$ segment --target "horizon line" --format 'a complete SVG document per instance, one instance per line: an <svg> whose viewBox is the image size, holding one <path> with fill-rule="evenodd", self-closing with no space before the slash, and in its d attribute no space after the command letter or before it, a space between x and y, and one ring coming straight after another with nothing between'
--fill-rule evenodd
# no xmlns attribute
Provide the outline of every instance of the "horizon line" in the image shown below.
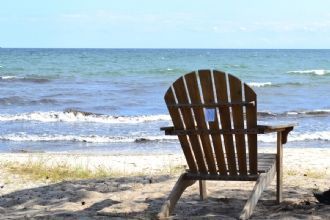
<svg viewBox="0 0 330 220"><path fill-rule="evenodd" d="M197 48L190 47L184 48L183 46L182 48L178 47L177 48L173 47L167 47L169 48L163 47L158 47L160 48L154 47L0 47L0 49L120 49L152 49L150 50L154 49L163 50L161 49L168 50L196 50L329 50L330 48L201 48L195 47Z"/></svg>

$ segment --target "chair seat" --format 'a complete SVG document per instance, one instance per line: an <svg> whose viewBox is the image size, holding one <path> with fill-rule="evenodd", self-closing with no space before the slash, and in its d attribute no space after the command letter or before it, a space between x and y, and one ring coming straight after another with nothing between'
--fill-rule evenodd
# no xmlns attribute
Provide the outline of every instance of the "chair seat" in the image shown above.
<svg viewBox="0 0 330 220"><path fill-rule="evenodd" d="M268 154L262 153L264 154L259 153L261 154L258 154L258 174L250 175L229 175L229 171L227 175L215 174L195 173L188 170L186 173L186 177L187 179L196 180L221 180L242 181L254 181L258 179L259 175L259 174L268 172L272 167L276 165L276 154L272 154L266 153ZM247 158L249 158L248 156L247 154Z"/></svg>

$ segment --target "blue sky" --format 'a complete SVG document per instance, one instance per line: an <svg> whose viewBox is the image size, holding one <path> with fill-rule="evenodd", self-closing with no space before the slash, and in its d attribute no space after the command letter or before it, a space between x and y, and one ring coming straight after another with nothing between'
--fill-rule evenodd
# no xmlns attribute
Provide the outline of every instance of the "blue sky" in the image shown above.
<svg viewBox="0 0 330 220"><path fill-rule="evenodd" d="M50 47L89 48L330 48L330 1L326 0L267 0L229 0L225 1L217 0L117 0L15 0L0 0L0 47Z"/></svg>

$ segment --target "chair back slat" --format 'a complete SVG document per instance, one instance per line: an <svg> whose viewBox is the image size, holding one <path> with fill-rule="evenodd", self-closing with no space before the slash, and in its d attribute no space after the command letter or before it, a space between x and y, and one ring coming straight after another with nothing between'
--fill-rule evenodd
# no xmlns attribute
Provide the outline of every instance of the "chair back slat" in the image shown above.
<svg viewBox="0 0 330 220"><path fill-rule="evenodd" d="M249 86L244 83L245 102L246 101L254 101L254 105L246 106L246 123L247 129L252 129L257 127L257 98L256 94ZM257 149L257 134L247 134L248 145L249 157L249 164L250 174L257 174L258 169L258 165L257 154L258 154Z"/></svg>
<svg viewBox="0 0 330 220"><path fill-rule="evenodd" d="M203 145L203 150L208 167L208 171L212 174L217 174L216 164L214 158L211 144L210 135L206 134L200 134L199 137L201 141L202 147ZM184 76L186 82L187 88L189 95L191 104L202 104L201 97L199 89L197 80L196 73L191 73ZM195 117L196 125L197 129L206 129L208 128L206 122L203 107L196 107L192 109Z"/></svg>
<svg viewBox="0 0 330 220"><path fill-rule="evenodd" d="M231 134L224 134L223 136L228 168L230 176L231 175L237 175L237 170L234 146L233 139L233 135ZM213 71L214 81L216 91L217 99L218 102L222 102L226 103L229 102L228 97L227 85L226 74L223 72L217 71ZM220 117L221 125L222 129L231 129L231 123L230 106L222 108L219 109L220 113Z"/></svg>
<svg viewBox="0 0 330 220"><path fill-rule="evenodd" d="M186 158L189 169L193 172L197 172L197 168L193 153L190 145L188 141L188 136L186 135L179 135L178 138L183 150L184 154ZM169 113L173 121L173 124L176 129L180 130L180 129L184 130L184 125L182 121L181 120L179 109L169 108L168 109ZM165 96L165 101L167 105L174 104L176 103L172 89L172 87L170 87L166 93Z"/></svg>
<svg viewBox="0 0 330 220"><path fill-rule="evenodd" d="M235 143L238 162L238 169L240 174L246 175L247 173L246 153L245 140L245 135L243 134L235 134ZM237 78L229 74L228 75L228 80L230 89L230 93L231 101L236 102L242 102L242 81ZM243 106L236 105L231 108L232 112L232 116L233 124L234 129L244 129L244 125Z"/></svg>
<svg viewBox="0 0 330 220"><path fill-rule="evenodd" d="M207 168L206 163L204 159L204 156L202 146L197 135L189 135L188 134L192 149L194 153L195 157L198 167L199 172L206 173L207 173ZM177 80L177 81L173 83L173 86L178 103L189 104L189 101L187 93L184 82L183 77L182 77ZM182 118L186 129L195 129L195 121L193 115L192 109L183 108L182 110L181 108Z"/></svg>
<svg viewBox="0 0 330 220"><path fill-rule="evenodd" d="M214 175L223 175L237 176L256 175L258 171L257 154L257 105L255 92L246 84L237 78L229 74L220 71L200 70L197 72L192 72L185 75L176 80L166 93L165 98L174 126L173 134L177 134L187 160L190 172Z"/></svg>
<svg viewBox="0 0 330 220"><path fill-rule="evenodd" d="M198 72L201 84L202 91L204 100L204 104L209 104L214 103L216 102L214 94L215 89L213 85L212 78L212 74L210 70L199 70ZM227 170L224 153L223 151L222 144L221 135L217 134L212 134L211 136L212 138L213 146L216 159L217 163L217 167L221 175L227 175ZM220 129L219 124L218 114L219 108L214 108L215 117L213 121L208 122L210 131L211 130L218 130Z"/></svg>

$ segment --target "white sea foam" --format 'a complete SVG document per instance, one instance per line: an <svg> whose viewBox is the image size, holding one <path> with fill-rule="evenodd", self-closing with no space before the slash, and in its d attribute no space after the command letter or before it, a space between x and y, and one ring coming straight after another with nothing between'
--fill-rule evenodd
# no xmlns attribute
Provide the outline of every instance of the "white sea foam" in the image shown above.
<svg viewBox="0 0 330 220"><path fill-rule="evenodd" d="M254 87L263 87L270 86L273 84L270 82L252 82L248 83L249 86Z"/></svg>
<svg viewBox="0 0 330 220"><path fill-rule="evenodd" d="M317 70L303 70L289 71L286 73L297 74L308 74L319 75L319 76L323 75L330 74L330 70L326 70L321 69Z"/></svg>
<svg viewBox="0 0 330 220"><path fill-rule="evenodd" d="M20 77L15 76L0 76L0 79L6 80L11 79L16 79Z"/></svg>
<svg viewBox="0 0 330 220"><path fill-rule="evenodd" d="M0 121L29 121L52 122L82 122L105 123L131 123L129 124L136 123L141 123L155 121L166 121L170 120L170 115L152 115L130 116L117 116L103 115L89 114L87 115L82 112L60 112L52 111L50 112L38 112L15 114L0 114Z"/></svg>
<svg viewBox="0 0 330 220"><path fill-rule="evenodd" d="M330 109L318 109L310 111L306 111L303 113L308 114L329 114L330 113Z"/></svg>
<svg viewBox="0 0 330 220"><path fill-rule="evenodd" d="M314 110L309 110L293 111L289 111L280 113L266 112L258 112L258 116L263 117L267 117L284 116L321 116L325 116L330 115L330 109L316 109Z"/></svg>
<svg viewBox="0 0 330 220"><path fill-rule="evenodd" d="M298 115L299 113L300 112L296 112L290 111L285 113L288 115Z"/></svg>
<svg viewBox="0 0 330 220"><path fill-rule="evenodd" d="M292 116L296 115L317 115L315 116L320 115L329 115L330 113L330 109L316 109L314 110L298 111L290 111L283 114L286 115Z"/></svg>
<svg viewBox="0 0 330 220"><path fill-rule="evenodd" d="M288 139L290 141L295 141L299 142L306 141L330 141L330 131L316 131L318 132L313 132L297 133L293 132L289 134ZM258 136L258 140L262 142L276 142L276 135L274 134L271 134L267 135L260 135Z"/></svg>
<svg viewBox="0 0 330 220"><path fill-rule="evenodd" d="M18 82L16 81L22 82L39 83L45 83L50 81L51 80L41 76L20 76L6 75L2 75L4 76L0 76L0 80L6 80L14 82Z"/></svg>
<svg viewBox="0 0 330 220"><path fill-rule="evenodd" d="M51 134L46 134L38 135L22 133L17 133L15 134L10 134L0 135L0 140L7 141L26 142L24 141L43 142L74 142L97 143L141 143L153 141L158 142L172 142L177 139L175 136L171 137L172 136L166 136L162 135L160 136L105 136L93 135L85 136L73 135Z"/></svg>
<svg viewBox="0 0 330 220"><path fill-rule="evenodd" d="M319 131L317 132L310 132L298 134L296 134L291 137L290 136L290 140L295 141L317 140L330 141L330 131Z"/></svg>
<svg viewBox="0 0 330 220"><path fill-rule="evenodd" d="M177 141L177 136L166 136L162 135L148 136L139 135L135 136L111 136L89 135L74 135L52 134L43 134L39 135L22 133L16 133L14 134L6 134L0 135L0 140L5 141L26 142L24 141L43 142L74 142L97 143L144 143L149 142L168 143L172 143ZM291 142L295 141L299 142L310 141L330 141L330 131L320 131L316 132L312 132L298 133L293 132L289 134L288 140ZM276 142L276 134L268 134L266 135L258 135L258 141L263 142L271 143Z"/></svg>

